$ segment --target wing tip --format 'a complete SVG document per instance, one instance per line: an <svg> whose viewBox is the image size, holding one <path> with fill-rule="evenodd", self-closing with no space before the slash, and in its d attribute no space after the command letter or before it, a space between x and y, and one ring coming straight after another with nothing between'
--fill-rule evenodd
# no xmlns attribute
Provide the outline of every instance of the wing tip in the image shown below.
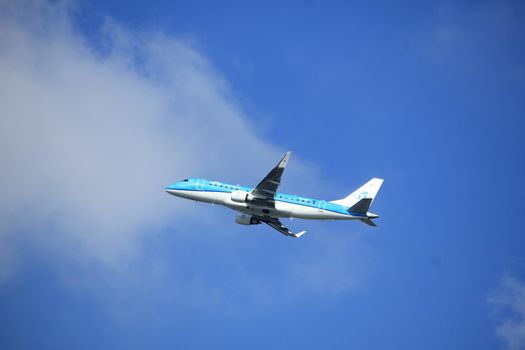
<svg viewBox="0 0 525 350"><path fill-rule="evenodd" d="M295 239L296 238L299 238L305 234L306 232L307 231L302 231L296 234L294 234Z"/></svg>
<svg viewBox="0 0 525 350"><path fill-rule="evenodd" d="M277 167L280 168L284 169L286 166L291 154L291 151L288 151L284 156L279 163Z"/></svg>

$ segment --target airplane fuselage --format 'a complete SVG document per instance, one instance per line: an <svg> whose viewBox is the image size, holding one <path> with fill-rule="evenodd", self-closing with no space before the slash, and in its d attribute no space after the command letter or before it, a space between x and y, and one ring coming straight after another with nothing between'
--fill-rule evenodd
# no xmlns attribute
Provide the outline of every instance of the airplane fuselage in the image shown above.
<svg viewBox="0 0 525 350"><path fill-rule="evenodd" d="M277 192L270 201L250 197L253 188L246 187L219 182L192 178L171 185L166 188L166 192L175 196L193 200L221 205L245 214L261 217L286 218L295 218L319 220L349 220L367 218L366 214L348 212L348 208L325 200L309 198L305 197Z"/></svg>

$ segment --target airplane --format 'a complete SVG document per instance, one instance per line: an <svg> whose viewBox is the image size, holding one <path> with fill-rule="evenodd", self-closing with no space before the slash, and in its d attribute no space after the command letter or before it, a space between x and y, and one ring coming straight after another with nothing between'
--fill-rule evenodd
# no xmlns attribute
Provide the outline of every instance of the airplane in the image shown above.
<svg viewBox="0 0 525 350"><path fill-rule="evenodd" d="M222 205L238 212L235 219L236 223L244 225L253 225L264 223L287 236L297 238L302 236L306 231L295 233L291 231L281 223L280 218L295 218L319 220L358 220L370 226L377 226L372 220L380 216L368 211L384 180L379 178L374 178L343 199L329 201L276 192L281 182L281 177L291 155L290 150L256 187L252 188L197 178L189 178L165 187L166 192L172 195L192 200Z"/></svg>

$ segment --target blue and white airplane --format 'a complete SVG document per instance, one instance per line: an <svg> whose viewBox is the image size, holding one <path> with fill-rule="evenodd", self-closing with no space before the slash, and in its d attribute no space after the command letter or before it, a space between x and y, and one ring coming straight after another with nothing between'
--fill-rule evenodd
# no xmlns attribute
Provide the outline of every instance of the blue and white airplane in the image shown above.
<svg viewBox="0 0 525 350"><path fill-rule="evenodd" d="M166 187L166 192L179 197L210 203L223 205L239 212L236 217L236 223L244 225L266 224L287 236L299 238L307 231L293 233L280 222L279 218L295 218L321 220L358 220L371 226L376 226L372 219L378 218L378 215L370 212L368 210L381 186L384 179L373 178L354 192L342 199L331 201L302 197L276 192L281 182L281 177L289 159L291 152L287 152L282 159L255 188L243 187L220 182L194 178L186 179Z"/></svg>

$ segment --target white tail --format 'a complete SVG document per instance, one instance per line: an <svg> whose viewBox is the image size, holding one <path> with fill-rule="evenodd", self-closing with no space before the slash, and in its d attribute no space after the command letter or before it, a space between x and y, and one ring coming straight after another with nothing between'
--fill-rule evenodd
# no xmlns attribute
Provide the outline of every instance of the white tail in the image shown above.
<svg viewBox="0 0 525 350"><path fill-rule="evenodd" d="M350 208L363 198L367 198L371 199L370 205L377 194L384 180L377 178L373 178L365 184L355 191L346 197L347 198L331 201L332 203L344 206Z"/></svg>

